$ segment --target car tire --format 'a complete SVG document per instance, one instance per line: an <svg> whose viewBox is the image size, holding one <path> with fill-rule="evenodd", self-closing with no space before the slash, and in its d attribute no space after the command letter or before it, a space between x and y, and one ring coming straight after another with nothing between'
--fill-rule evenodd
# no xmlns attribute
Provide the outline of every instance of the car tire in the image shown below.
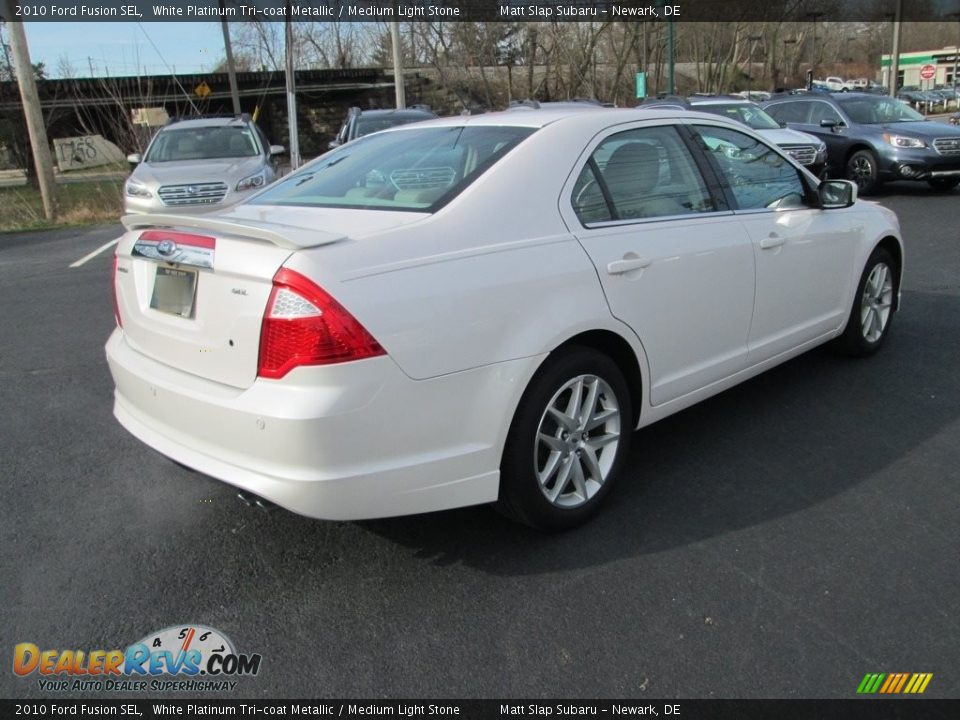
<svg viewBox="0 0 960 720"><path fill-rule="evenodd" d="M873 251L866 264L859 282L845 330L839 339L839 347L845 354L855 357L865 357L873 354L882 346L889 332L895 311L895 301L899 287L898 267L890 253L885 249L878 247Z"/></svg>
<svg viewBox="0 0 960 720"><path fill-rule="evenodd" d="M879 178L878 165L876 155L870 150L863 149L853 153L847 160L845 178L857 183L859 195L868 195L877 191L882 184Z"/></svg>
<svg viewBox="0 0 960 720"><path fill-rule="evenodd" d="M510 428L501 463L500 495L495 508L509 517L543 531L561 531L579 526L593 516L609 492L627 455L633 424L630 392L622 372L611 358L593 349L578 346L565 349L549 357L531 381L523 395Z"/></svg>
<svg viewBox="0 0 960 720"><path fill-rule="evenodd" d="M946 192L956 188L959 183L960 185L960 178L935 178L927 181L930 186L935 190L941 192Z"/></svg>

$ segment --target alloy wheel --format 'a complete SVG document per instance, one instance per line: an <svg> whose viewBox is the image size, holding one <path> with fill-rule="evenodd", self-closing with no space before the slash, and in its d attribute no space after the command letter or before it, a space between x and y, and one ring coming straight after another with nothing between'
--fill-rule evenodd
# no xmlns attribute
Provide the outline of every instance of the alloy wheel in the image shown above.
<svg viewBox="0 0 960 720"><path fill-rule="evenodd" d="M542 416L537 429L534 450L534 470L542 493L552 505L563 508L579 507L589 501L600 489L611 473L620 441L621 415L615 393L606 381L595 375L580 375L566 382L552 397Z"/></svg>
<svg viewBox="0 0 960 720"><path fill-rule="evenodd" d="M882 262L878 262L872 269L865 284L861 301L861 310L860 317L863 336L869 343L875 343L881 338L886 328L891 312L893 293L893 275L888 266Z"/></svg>

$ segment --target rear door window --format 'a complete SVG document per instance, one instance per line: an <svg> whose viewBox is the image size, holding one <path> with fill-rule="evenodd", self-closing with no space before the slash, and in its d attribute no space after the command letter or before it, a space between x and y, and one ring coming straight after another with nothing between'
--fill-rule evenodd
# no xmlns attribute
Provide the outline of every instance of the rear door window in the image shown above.
<svg viewBox="0 0 960 720"><path fill-rule="evenodd" d="M673 126L639 128L617 133L603 140L593 153L577 179L571 200L575 212L582 223L587 224L609 220L623 220L674 216L715 211L714 201L687 147Z"/></svg>

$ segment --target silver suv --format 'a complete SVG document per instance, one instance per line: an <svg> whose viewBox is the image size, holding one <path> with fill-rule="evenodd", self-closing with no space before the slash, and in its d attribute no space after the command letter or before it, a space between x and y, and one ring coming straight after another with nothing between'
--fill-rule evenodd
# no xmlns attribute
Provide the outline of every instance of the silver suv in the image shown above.
<svg viewBox="0 0 960 720"><path fill-rule="evenodd" d="M124 186L124 210L129 214L166 212L197 213L216 211L239 201L254 191L272 182L277 176L277 156L284 152L283 146L269 144L263 133L249 117L245 115L237 118L206 118L172 121L155 134L142 158L139 154L128 155L127 160L136 166Z"/></svg>

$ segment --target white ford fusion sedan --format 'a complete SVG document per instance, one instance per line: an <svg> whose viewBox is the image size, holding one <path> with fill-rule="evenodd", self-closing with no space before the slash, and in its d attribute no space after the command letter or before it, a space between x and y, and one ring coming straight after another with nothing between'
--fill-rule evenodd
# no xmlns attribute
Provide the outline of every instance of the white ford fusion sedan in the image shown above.
<svg viewBox="0 0 960 720"><path fill-rule="evenodd" d="M212 216L139 215L123 218L128 231L118 245L114 280L117 327L105 347L115 384L115 416L135 437L174 460L297 513L323 519L355 519L418 513L491 502L516 519L547 530L574 527L595 512L619 475L633 432L831 339L853 355L868 355L882 346L898 304L904 254L898 221L891 211L856 199L856 186L842 180L821 182L751 130L711 114L599 109L496 114L442 119L372 135L334 150L228 211Z"/></svg>

